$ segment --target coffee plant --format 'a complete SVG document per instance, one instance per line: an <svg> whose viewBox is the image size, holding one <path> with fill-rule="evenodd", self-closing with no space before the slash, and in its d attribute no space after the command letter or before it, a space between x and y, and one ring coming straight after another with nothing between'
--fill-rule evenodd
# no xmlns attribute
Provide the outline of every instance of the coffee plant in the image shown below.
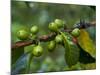
<svg viewBox="0 0 100 75"><path fill-rule="evenodd" d="M90 23L87 23L79 21L81 22L77 24L76 23L74 27L70 29L66 28L67 29L63 28L67 25L66 24L63 20L59 19L55 19L53 22L49 23L48 28L49 29L51 33L49 35L45 35L41 36L41 37L37 35L39 31L39 27L37 25L33 25L30 29L30 31L28 31L24 29L17 31L17 36L20 41L19 41L12 45L12 47L13 51L11 52L15 53L15 49L19 49L19 51L23 51L20 53L23 53L25 45L26 46L32 45L33 47L33 49L26 52L27 55L28 53L28 55L27 59L25 63L26 63L26 73L29 73L30 72L31 62L34 58L39 60L38 58L42 57L43 56L45 52L45 48L43 47L41 43L46 43L46 42L48 43L44 46L47 47L47 51L51 53L54 52L55 48L59 45L63 46L65 50L64 57L65 60L68 67L65 67L64 70L73 70L77 68L77 64L81 64L81 67L85 62L85 64L94 63L95 63L95 56L96 58L95 53L95 47L89 37L87 31L86 33L86 28L89 27L90 27L94 24ZM15 59L13 55L12 58L14 58L14 60L12 61L12 65L13 64L18 61L18 57ZM83 36L87 36L85 37L83 39ZM89 46L91 47L88 47Z"/></svg>

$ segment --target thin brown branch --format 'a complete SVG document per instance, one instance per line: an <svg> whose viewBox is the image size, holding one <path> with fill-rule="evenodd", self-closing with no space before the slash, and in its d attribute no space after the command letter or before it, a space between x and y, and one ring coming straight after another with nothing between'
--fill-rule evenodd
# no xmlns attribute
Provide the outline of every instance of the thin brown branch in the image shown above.
<svg viewBox="0 0 100 75"><path fill-rule="evenodd" d="M36 44L37 41L35 40L27 40L25 41L19 41L13 44L12 45L12 49L22 47L27 46L32 44ZM51 33L47 35L45 35L38 37L38 41L45 41L43 42L48 41L54 39L54 38L56 35L56 33Z"/></svg>
<svg viewBox="0 0 100 75"><path fill-rule="evenodd" d="M37 40L27 40L25 41L19 41L13 44L12 45L11 47L12 49L22 47L28 46L32 44L36 44ZM57 34L55 33L49 33L51 34L41 36L37 38L38 40L39 41L44 42L49 41L53 39L54 39ZM96 22L95 21L90 23L89 22L88 26L84 26L86 25L79 27L77 27L81 29L82 28L86 28L92 26L96 26ZM65 32L70 32L74 29L72 28L70 29L62 30Z"/></svg>

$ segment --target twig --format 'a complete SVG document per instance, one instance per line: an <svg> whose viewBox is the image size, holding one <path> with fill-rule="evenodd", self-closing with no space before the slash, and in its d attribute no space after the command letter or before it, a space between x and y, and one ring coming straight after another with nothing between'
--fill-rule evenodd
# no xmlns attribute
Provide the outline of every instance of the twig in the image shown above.
<svg viewBox="0 0 100 75"><path fill-rule="evenodd" d="M27 40L25 41L19 41L11 45L11 49L22 47L28 46L32 44L36 44L37 40ZM49 33L51 34L41 36L37 38L39 41L44 42L49 41L53 39L54 39L57 34L55 33ZM83 28L84 29L92 26L96 26L96 22L94 21L90 23L86 23L79 25L81 26L76 27L82 29ZM73 28L69 29L63 30L63 32L70 32L75 28Z"/></svg>
<svg viewBox="0 0 100 75"><path fill-rule="evenodd" d="M13 44L12 44L11 48L14 49L15 48L27 46L32 44L36 44L37 41L35 40L28 40L24 41L19 41ZM54 38L56 35L56 33L52 33L48 35L45 35L38 37L39 42L40 41L45 41L43 42L48 41L49 41L53 39L54 39Z"/></svg>

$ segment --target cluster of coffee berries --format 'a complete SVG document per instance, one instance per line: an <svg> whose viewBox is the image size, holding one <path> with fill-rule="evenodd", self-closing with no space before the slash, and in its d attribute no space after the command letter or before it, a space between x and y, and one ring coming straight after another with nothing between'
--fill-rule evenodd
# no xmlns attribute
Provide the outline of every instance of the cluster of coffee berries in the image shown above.
<svg viewBox="0 0 100 75"><path fill-rule="evenodd" d="M62 35L58 34L55 38L54 40L49 41L47 48L48 46L48 51L50 52L54 51L54 50L56 46L56 44L62 44L63 40L63 39Z"/></svg>
<svg viewBox="0 0 100 75"><path fill-rule="evenodd" d="M17 36L20 40L24 40L31 39L35 37L36 37L36 33L37 34L39 30L38 26L35 25L31 27L30 30L30 31L23 29L22 29L17 32ZM43 53L43 49L41 45L39 43L38 45L34 45L32 52L33 55L37 57L41 56ZM31 38L30 37L31 34Z"/></svg>
<svg viewBox="0 0 100 75"><path fill-rule="evenodd" d="M62 35L58 33L55 38L55 39L49 42L48 45L48 49L51 53L55 48L56 44L60 44L59 43L63 44L63 39ZM60 28L64 27L64 21L63 21L59 19L55 19L55 21L49 24L49 29L54 32L58 32L58 31ZM80 30L77 28L76 28L72 30L71 34L74 38L74 41L72 40L74 42L76 42L76 39L75 38L79 36L80 34Z"/></svg>
<svg viewBox="0 0 100 75"><path fill-rule="evenodd" d="M43 53L43 49L41 45L39 43L37 46L36 44L33 48L32 52L34 56L38 57L42 55ZM39 30L40 29L36 26L34 26L31 28L31 32L33 37L31 38L34 38L35 34L37 34Z"/></svg>
<svg viewBox="0 0 100 75"><path fill-rule="evenodd" d="M59 19L55 19L54 22L50 23L48 27L50 30L57 33L56 37L52 40L48 42L47 47L48 51L50 52L54 51L54 50L56 46L56 44L63 44L64 40L63 42L63 38L60 32L58 31L65 26L63 25L65 24L63 20ZM39 31L39 30L38 26L35 25L31 27L30 30L30 31L23 29L18 31L17 33L17 37L21 40L35 39L36 39L36 36ZM37 57L41 56L43 53L43 47L40 45L40 41L38 41L39 43L34 45L33 47L32 54ZM80 35L80 30L77 28L76 28L72 30L71 35L74 37L73 42L76 42L78 40L74 39Z"/></svg>
<svg viewBox="0 0 100 75"><path fill-rule="evenodd" d="M60 19L55 19L54 22L50 23L48 27L51 31L56 32L58 32L59 29L64 27L64 21ZM54 40L49 41L48 45L47 48L48 46L48 51L52 52L52 50L53 52L56 46L56 44L61 43L62 43L63 39L63 37L59 34L58 33Z"/></svg>
<svg viewBox="0 0 100 75"><path fill-rule="evenodd" d="M33 37L37 34L39 30L38 26L35 26L35 25L31 27L30 31L23 29L22 29L17 32L17 36L20 40L24 40L31 39L30 36L31 34L31 37ZM31 32L32 33L30 33L30 32Z"/></svg>
<svg viewBox="0 0 100 75"><path fill-rule="evenodd" d="M52 31L57 32L60 27L61 29L64 25L64 21L63 21L59 19L55 19L55 21L49 24L49 29Z"/></svg>

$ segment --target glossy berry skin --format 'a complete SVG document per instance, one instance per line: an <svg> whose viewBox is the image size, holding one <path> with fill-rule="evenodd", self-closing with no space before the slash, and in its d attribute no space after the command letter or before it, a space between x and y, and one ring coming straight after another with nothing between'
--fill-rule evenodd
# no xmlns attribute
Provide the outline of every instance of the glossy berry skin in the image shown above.
<svg viewBox="0 0 100 75"><path fill-rule="evenodd" d="M43 49L40 45L36 45L33 49L33 52L32 52L34 56L38 57L42 55L43 53Z"/></svg>
<svg viewBox="0 0 100 75"><path fill-rule="evenodd" d="M64 26L64 22L63 21L59 19L55 19L55 23L56 23L58 28L62 28Z"/></svg>
<svg viewBox="0 0 100 75"><path fill-rule="evenodd" d="M29 34L30 35L28 31L23 29L24 30L19 30L17 33L17 37L21 40L25 40L29 38Z"/></svg>
<svg viewBox="0 0 100 75"><path fill-rule="evenodd" d="M62 34L61 36L60 34L56 36L55 39L56 43L62 43L63 39Z"/></svg>
<svg viewBox="0 0 100 75"><path fill-rule="evenodd" d="M75 28L71 33L74 37L78 37L80 34L80 30L77 28Z"/></svg>
<svg viewBox="0 0 100 75"><path fill-rule="evenodd" d="M56 46L56 42L55 41L51 41L49 42L47 48L48 46L48 51L50 52L54 51L54 50Z"/></svg>
<svg viewBox="0 0 100 75"><path fill-rule="evenodd" d="M39 30L38 26L33 26L30 31L31 31L32 34L36 34Z"/></svg>
<svg viewBox="0 0 100 75"><path fill-rule="evenodd" d="M52 31L57 32L58 30L57 24L53 22L49 24L49 29Z"/></svg>

